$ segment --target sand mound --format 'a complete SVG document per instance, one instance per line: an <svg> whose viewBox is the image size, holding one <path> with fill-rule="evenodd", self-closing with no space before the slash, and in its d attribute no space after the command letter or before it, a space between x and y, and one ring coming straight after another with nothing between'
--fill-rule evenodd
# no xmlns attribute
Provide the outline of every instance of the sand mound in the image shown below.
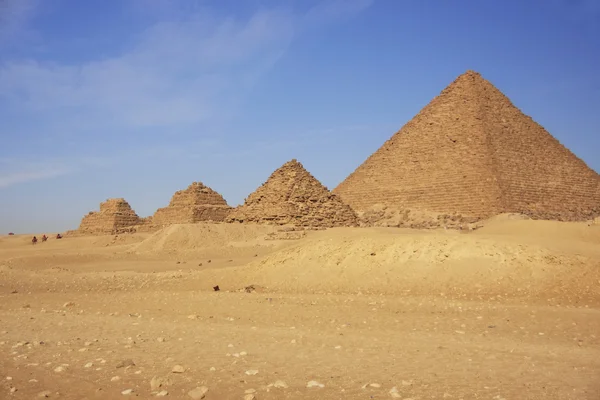
<svg viewBox="0 0 600 400"><path fill-rule="evenodd" d="M259 284L275 291L296 292L351 292L397 294L401 293L422 294L439 293L469 295L496 295L512 297L568 295L577 292L598 290L600 285L600 262L585 257L559 254L540 246L511 243L472 235L445 234L440 232L423 233L405 232L393 234L363 227L360 232L340 231L336 233L326 231L251 263L246 267L224 272L228 275L214 276L222 282L231 282L239 286L245 283ZM581 275L587 275L594 286L581 287Z"/></svg>
<svg viewBox="0 0 600 400"><path fill-rule="evenodd" d="M530 220L525 216L509 214L504 214L480 222L483 226L477 230L477 235L497 235L510 236L514 238L518 238L527 237L538 240L543 239L547 240L562 241L575 241L593 243L600 245L600 226L584 222L564 222L541 220Z"/></svg>
<svg viewBox="0 0 600 400"><path fill-rule="evenodd" d="M156 232L132 249L137 253L185 252L208 249L217 249L225 247L240 247L261 245L264 241L265 236L275 231L276 227L257 225L239 225L207 223L200 223L196 224L177 224L166 227Z"/></svg>

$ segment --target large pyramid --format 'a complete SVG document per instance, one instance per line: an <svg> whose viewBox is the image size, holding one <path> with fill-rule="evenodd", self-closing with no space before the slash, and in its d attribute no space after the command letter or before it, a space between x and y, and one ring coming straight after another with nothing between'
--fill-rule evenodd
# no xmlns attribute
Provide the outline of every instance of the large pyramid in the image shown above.
<svg viewBox="0 0 600 400"><path fill-rule="evenodd" d="M600 214L600 176L561 144L542 127L515 107L508 98L478 73L469 71L456 79L352 173L333 192L358 212L382 206L398 209L418 209L441 213L454 213L471 217L483 218L503 212L523 213L533 218L565 220L583 220Z"/></svg>
<svg viewBox="0 0 600 400"><path fill-rule="evenodd" d="M117 233L120 229L137 225L143 222L133 210L125 199L121 198L113 198L101 203L99 212L93 211L84 216L76 233L93 235L104 234L112 234Z"/></svg>
<svg viewBox="0 0 600 400"><path fill-rule="evenodd" d="M244 204L233 210L226 218L226 222L252 222L256 223L310 227L358 226L357 216L352 209L333 194L306 170L301 163L293 159L272 173L268 180L247 198Z"/></svg>
<svg viewBox="0 0 600 400"><path fill-rule="evenodd" d="M168 206L163 208L159 208L152 217L152 225L157 226L162 226L174 224L178 224L195 223L203 221L223 221L226 215L230 212L231 208L220 194L200 182L193 182L187 189L178 191L173 196Z"/></svg>

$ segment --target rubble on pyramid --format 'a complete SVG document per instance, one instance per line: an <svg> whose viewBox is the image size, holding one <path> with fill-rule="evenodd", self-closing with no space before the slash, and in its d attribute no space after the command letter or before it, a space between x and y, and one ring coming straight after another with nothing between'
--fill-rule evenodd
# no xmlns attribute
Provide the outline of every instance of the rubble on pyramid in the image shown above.
<svg viewBox="0 0 600 400"><path fill-rule="evenodd" d="M324 227L357 226L358 222L356 215L352 209L333 194L306 170L301 163L293 159L272 173L268 180L246 199L244 204L234 209L226 218L226 222L246 222L266 224L287 225L305 227Z"/></svg>
<svg viewBox="0 0 600 400"><path fill-rule="evenodd" d="M420 210L443 215L458 215L467 220L481 219L502 213L520 213L532 218L569 221L590 219L600 214L600 176L566 148L530 117L524 114L503 94L477 72L469 71L456 79L332 191L359 213L371 213L374 208L384 206L399 213L405 210Z"/></svg>
<svg viewBox="0 0 600 400"><path fill-rule="evenodd" d="M193 182L187 189L178 191L173 196L168 206L157 210L151 219L148 223L154 226L164 226L174 224L178 224L195 223L203 221L208 221L221 222L232 209L221 195L200 182Z"/></svg>
<svg viewBox="0 0 600 400"><path fill-rule="evenodd" d="M119 233L132 227L141 224L141 220L124 198L113 198L101 203L99 211L91 211L83 218L77 231L69 231L71 235L75 234L86 235L113 234Z"/></svg>

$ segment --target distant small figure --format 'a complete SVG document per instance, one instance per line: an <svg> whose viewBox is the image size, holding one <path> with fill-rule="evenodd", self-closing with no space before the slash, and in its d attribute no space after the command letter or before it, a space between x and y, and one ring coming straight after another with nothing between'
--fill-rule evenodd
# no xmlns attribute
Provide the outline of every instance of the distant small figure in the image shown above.
<svg viewBox="0 0 600 400"><path fill-rule="evenodd" d="M46 242L48 238L45 234L42 236L42 242Z"/></svg>
<svg viewBox="0 0 600 400"><path fill-rule="evenodd" d="M9 232L8 235L10 236L14 236L14 233L13 232Z"/></svg>
<svg viewBox="0 0 600 400"><path fill-rule="evenodd" d="M56 235L56 239L62 239L62 235L60 233Z"/></svg>
<svg viewBox="0 0 600 400"><path fill-rule="evenodd" d="M219 291L220 289L218 285L216 286L214 286L213 289L215 291Z"/></svg>
<svg viewBox="0 0 600 400"><path fill-rule="evenodd" d="M32 245L38 244L37 243L38 239L37 238L35 235L32 240Z"/></svg>

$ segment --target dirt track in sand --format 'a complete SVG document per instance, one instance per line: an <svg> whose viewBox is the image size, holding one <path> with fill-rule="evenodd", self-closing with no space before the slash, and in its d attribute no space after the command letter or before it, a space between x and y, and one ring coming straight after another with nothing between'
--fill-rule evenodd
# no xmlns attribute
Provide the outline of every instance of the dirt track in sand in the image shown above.
<svg viewBox="0 0 600 400"><path fill-rule="evenodd" d="M243 399L247 389L254 389L256 399L316 398L321 399L600 399L600 226L497 219L472 234L384 229L340 229L312 232L300 240L264 240L273 228L230 225L180 225L154 234L69 238L31 246L26 236L0 238L0 398L31 399L46 390L49 398L68 399L153 398L164 389L168 398L189 399L187 392L201 385L209 388L206 399ZM151 389L152 377L165 378L164 386ZM250 293L237 291L252 283L260 290ZM131 359L136 365L117 369L120 362ZM306 388L313 379L325 387ZM184 373L172 373L173 366L182 365ZM268 386L282 380L288 388ZM216 283L223 289L219 293L211 290ZM133 388L129 396L120 393Z"/></svg>

